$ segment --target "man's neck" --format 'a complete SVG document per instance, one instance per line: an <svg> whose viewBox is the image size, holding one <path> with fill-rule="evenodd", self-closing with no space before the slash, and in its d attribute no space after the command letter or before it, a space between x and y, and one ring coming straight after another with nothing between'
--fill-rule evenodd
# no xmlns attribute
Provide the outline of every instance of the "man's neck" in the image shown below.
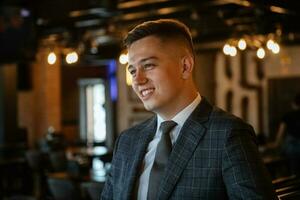
<svg viewBox="0 0 300 200"><path fill-rule="evenodd" d="M201 97L200 93L196 91L193 95L191 95L182 102L185 102L180 105L181 106L173 107L173 109L171 111L167 112L157 112L156 114L163 118L165 120L170 120L183 110L193 102L196 98L197 98L198 94L201 102Z"/></svg>

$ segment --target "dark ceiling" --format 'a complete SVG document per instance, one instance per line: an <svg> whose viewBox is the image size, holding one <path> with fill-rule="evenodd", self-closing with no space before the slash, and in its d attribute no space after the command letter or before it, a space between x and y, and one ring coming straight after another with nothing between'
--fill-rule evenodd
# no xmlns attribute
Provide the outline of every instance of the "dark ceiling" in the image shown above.
<svg viewBox="0 0 300 200"><path fill-rule="evenodd" d="M1 16L3 21L9 20L6 13L10 13L12 8L24 8L28 10L30 14L31 26L36 37L39 38L54 34L63 35L60 37L72 37L72 41L76 43L78 40L82 40L87 31L99 33L114 38L116 42L120 42L125 33L137 23L147 20L161 18L177 18L189 25L191 28L194 38L196 44L204 44L223 41L232 37L240 37L244 35L256 35L273 33L280 38L282 43L291 44L300 44L300 5L297 0L204 0L118 0L10 0L2 1L0 17L0 35L4 26L1 27Z"/></svg>

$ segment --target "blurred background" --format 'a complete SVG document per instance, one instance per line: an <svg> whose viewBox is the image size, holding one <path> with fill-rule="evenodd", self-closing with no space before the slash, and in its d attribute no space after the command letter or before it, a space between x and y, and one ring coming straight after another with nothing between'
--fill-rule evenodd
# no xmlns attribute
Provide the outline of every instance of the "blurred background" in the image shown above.
<svg viewBox="0 0 300 200"><path fill-rule="evenodd" d="M121 42L127 32L137 24L146 20L165 18L176 18L187 24L191 30L195 46L196 55L195 80L201 94L214 104L242 118L253 126L257 135L260 152L273 180L278 196L283 196L292 192L299 192L300 182L297 175L299 169L294 169L290 159L282 149L286 136L278 137L280 124L286 119L285 115L294 109L292 102L294 98L300 91L300 2L288 0L158 0L1 0L0 5L0 199L90 199L99 198L110 164L114 142L121 131L152 116L143 106L131 89L131 80L126 71L127 53ZM300 123L299 104L295 120ZM300 139L300 129L298 125L298 136L292 135L296 141ZM292 159L298 159L299 151Z"/></svg>

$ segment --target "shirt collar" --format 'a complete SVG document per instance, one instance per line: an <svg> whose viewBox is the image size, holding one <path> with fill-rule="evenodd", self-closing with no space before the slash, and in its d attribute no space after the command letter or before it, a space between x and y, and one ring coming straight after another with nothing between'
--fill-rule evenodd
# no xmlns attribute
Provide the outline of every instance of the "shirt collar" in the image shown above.
<svg viewBox="0 0 300 200"><path fill-rule="evenodd" d="M195 99L194 99L192 103L191 103L178 113L174 116L171 120L175 121L178 125L180 127L182 127L185 122L190 115L198 105L200 103L201 99L201 97L199 93L197 93L197 95ZM157 115L157 130L162 122L165 121L160 115Z"/></svg>

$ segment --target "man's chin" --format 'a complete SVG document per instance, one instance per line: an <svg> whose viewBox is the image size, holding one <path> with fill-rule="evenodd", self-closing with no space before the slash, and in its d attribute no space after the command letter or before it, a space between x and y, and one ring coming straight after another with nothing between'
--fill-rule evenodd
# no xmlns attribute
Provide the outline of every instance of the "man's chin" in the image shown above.
<svg viewBox="0 0 300 200"><path fill-rule="evenodd" d="M148 111L153 111L154 107L153 105L145 102L143 102L144 108Z"/></svg>

